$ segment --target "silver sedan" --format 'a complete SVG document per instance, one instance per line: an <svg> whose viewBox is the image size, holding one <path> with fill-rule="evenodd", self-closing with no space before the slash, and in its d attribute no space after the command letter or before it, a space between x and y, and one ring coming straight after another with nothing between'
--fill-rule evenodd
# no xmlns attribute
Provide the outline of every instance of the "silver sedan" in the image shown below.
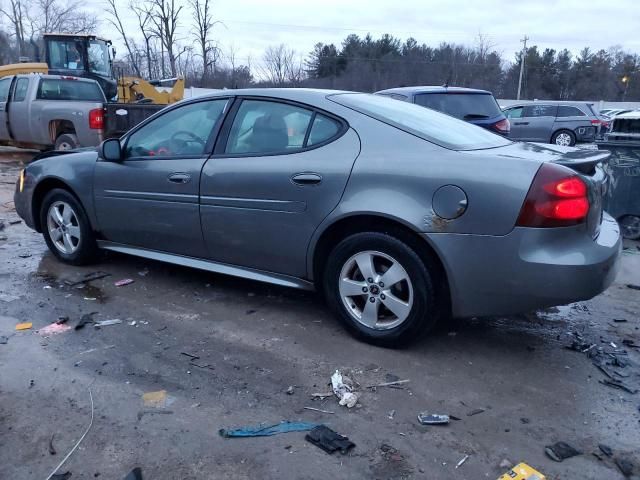
<svg viewBox="0 0 640 480"><path fill-rule="evenodd" d="M14 194L17 211L29 226L42 233L52 253L63 262L82 265L95 259L99 248L292 287L320 290L335 314L354 335L373 343L394 347L416 339L442 319L514 313L591 298L607 288L615 278L621 246L618 224L602 210L602 192L607 180L600 165L608 160L608 153L512 142L483 129L422 107L367 94L301 89L254 89L222 92L184 101L164 109L117 140L107 140L95 151L84 151L36 160L22 172Z"/></svg>

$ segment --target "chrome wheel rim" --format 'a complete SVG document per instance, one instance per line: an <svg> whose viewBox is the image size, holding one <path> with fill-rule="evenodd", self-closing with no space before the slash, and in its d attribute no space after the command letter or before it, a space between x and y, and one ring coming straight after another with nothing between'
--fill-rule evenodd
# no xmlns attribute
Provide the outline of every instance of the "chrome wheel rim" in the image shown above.
<svg viewBox="0 0 640 480"><path fill-rule="evenodd" d="M571 142L571 136L567 133L561 133L556 137L556 141L555 143L560 146L570 146Z"/></svg>
<svg viewBox="0 0 640 480"><path fill-rule="evenodd" d="M414 297L412 282L405 268L394 258L384 253L376 251L364 251L356 254L347 260L341 270L339 278L339 292L344 306L354 320L367 327L376 330L385 330L394 328L406 321L412 309Z"/></svg>
<svg viewBox="0 0 640 480"><path fill-rule="evenodd" d="M621 219L619 223L621 228L622 234L624 238L635 240L640 238L640 217L631 215L627 215Z"/></svg>
<svg viewBox="0 0 640 480"><path fill-rule="evenodd" d="M58 150L61 151L73 150L73 146L70 143L66 142L61 142L58 146Z"/></svg>
<svg viewBox="0 0 640 480"><path fill-rule="evenodd" d="M49 208L47 215L47 225L50 238L57 250L64 254L72 254L78 250L81 240L81 233L78 218L74 210L68 203L61 201L55 201Z"/></svg>

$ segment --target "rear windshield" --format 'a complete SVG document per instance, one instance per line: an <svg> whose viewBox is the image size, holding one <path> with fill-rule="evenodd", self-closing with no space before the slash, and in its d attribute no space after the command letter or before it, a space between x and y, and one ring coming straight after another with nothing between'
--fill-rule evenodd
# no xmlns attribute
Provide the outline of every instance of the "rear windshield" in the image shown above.
<svg viewBox="0 0 640 480"><path fill-rule="evenodd" d="M90 82L67 79L42 79L39 85L37 95L37 99L48 100L87 101L100 102L105 102L105 98L101 88L96 82Z"/></svg>
<svg viewBox="0 0 640 480"><path fill-rule="evenodd" d="M496 101L492 95L488 94L454 93L426 93L415 95L415 103L422 106L446 113L460 119L466 120L483 119L492 118L501 115L501 111Z"/></svg>
<svg viewBox="0 0 640 480"><path fill-rule="evenodd" d="M510 144L508 140L483 128L417 105L399 101L377 95L349 93L332 95L328 98L337 103L443 147L455 150L473 150L498 147Z"/></svg>

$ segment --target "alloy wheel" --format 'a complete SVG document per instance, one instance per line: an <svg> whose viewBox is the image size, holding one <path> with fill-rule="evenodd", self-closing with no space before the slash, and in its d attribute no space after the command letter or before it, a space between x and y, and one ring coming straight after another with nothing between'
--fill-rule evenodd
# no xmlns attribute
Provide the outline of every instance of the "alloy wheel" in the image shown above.
<svg viewBox="0 0 640 480"><path fill-rule="evenodd" d="M54 246L62 253L68 255L72 254L78 250L81 240L81 234L79 222L76 213L70 205L63 201L56 201L49 207L47 215L47 226L49 235Z"/></svg>
<svg viewBox="0 0 640 480"><path fill-rule="evenodd" d="M555 143L560 146L570 146L571 144L571 136L567 133L562 133L558 134L556 138Z"/></svg>
<svg viewBox="0 0 640 480"><path fill-rule="evenodd" d="M339 290L340 296L346 309L355 320L367 327L378 330L384 330L394 328L401 324L408 318L413 306L414 295L412 282L405 268L394 258L384 253L376 251L363 251L354 255L346 261L341 270L339 278Z"/></svg>

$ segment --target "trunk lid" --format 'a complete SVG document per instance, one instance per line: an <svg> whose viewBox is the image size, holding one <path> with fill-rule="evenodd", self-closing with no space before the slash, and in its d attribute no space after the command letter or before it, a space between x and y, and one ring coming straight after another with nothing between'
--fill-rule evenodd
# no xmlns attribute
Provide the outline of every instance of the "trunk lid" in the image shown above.
<svg viewBox="0 0 640 480"><path fill-rule="evenodd" d="M579 149L571 147L563 147L554 145L522 142L518 142L502 147L492 149L498 157L525 159L540 162L552 162L572 169L585 181L589 190L589 213L587 217L587 229L593 239L598 236L603 214L603 197L606 193L609 183L609 178L604 167L611 157L611 153L605 150L589 149Z"/></svg>

